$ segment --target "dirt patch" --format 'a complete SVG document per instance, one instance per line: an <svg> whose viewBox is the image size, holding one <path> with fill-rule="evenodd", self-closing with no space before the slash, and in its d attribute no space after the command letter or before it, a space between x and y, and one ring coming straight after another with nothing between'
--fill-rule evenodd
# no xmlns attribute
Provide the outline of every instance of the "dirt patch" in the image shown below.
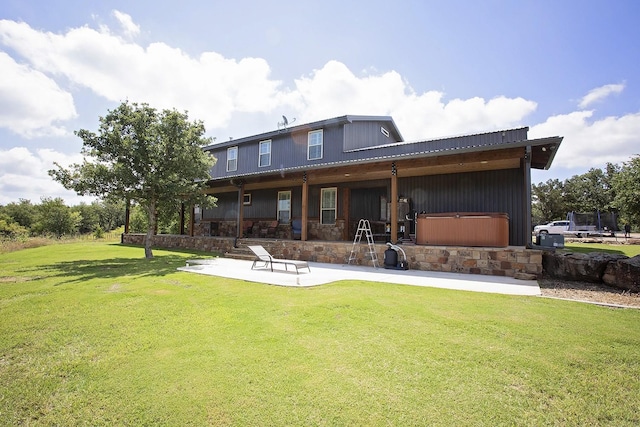
<svg viewBox="0 0 640 427"><path fill-rule="evenodd" d="M541 291L542 297L549 297L608 304L640 308L640 293L634 293L618 289L602 284L598 284L582 282L565 282L554 279L542 279L538 281Z"/></svg>

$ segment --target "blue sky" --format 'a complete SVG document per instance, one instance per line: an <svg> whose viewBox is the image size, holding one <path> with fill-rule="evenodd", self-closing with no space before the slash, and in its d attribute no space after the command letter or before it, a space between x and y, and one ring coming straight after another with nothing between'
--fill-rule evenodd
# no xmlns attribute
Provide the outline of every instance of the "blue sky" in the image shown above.
<svg viewBox="0 0 640 427"><path fill-rule="evenodd" d="M191 119L204 120L208 135L222 141L276 129L282 114L301 123L343 115L391 115L407 141L530 126L529 138L560 135L565 138L551 169L533 173L533 182L567 178L610 163L621 163L640 153L640 25L640 2L636 1L384 1L163 1L111 1L3 0L0 9L0 205L26 198L37 204L41 197L62 197L71 205L82 200L50 179L46 172L55 161L64 164L80 161L81 142L72 132L81 128L97 130L98 117L125 100L188 111Z"/></svg>

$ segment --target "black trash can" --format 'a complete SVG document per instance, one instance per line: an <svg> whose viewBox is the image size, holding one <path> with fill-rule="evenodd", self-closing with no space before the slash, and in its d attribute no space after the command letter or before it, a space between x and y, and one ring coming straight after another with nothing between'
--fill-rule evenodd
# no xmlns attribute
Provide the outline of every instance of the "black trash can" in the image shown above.
<svg viewBox="0 0 640 427"><path fill-rule="evenodd" d="M398 256L397 251L394 250L390 248L385 251L384 256L384 267L387 268L396 268L398 263Z"/></svg>

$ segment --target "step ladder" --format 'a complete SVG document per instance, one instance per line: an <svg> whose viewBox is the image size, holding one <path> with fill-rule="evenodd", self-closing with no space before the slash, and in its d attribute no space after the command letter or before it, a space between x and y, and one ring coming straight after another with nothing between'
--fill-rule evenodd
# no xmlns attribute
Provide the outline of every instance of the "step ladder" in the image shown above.
<svg viewBox="0 0 640 427"><path fill-rule="evenodd" d="M377 254L375 250L373 236L372 234L369 220L365 219L360 219L358 225L348 263L349 264L357 259L358 249L357 251L358 246L361 242L362 234L364 233L366 237L368 246L368 253L371 260L375 269L378 267L378 261Z"/></svg>

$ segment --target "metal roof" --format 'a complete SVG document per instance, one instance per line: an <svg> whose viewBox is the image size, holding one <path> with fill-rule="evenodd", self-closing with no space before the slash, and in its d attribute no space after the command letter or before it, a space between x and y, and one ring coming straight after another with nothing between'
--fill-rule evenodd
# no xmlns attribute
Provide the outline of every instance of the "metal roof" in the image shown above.
<svg viewBox="0 0 640 427"><path fill-rule="evenodd" d="M558 136L530 140L526 139L511 141L503 141L499 138L494 142L481 142L482 137L502 137L508 133L528 131L528 127L439 139L409 142L401 142L352 150L349 152L368 152L371 156L328 162L299 165L280 169L277 171L231 174L211 179L214 181L240 177L246 177L307 170L316 170L329 167L342 166L397 160L409 158L424 158L515 148L532 147L532 167L538 169L548 169L563 138Z"/></svg>

